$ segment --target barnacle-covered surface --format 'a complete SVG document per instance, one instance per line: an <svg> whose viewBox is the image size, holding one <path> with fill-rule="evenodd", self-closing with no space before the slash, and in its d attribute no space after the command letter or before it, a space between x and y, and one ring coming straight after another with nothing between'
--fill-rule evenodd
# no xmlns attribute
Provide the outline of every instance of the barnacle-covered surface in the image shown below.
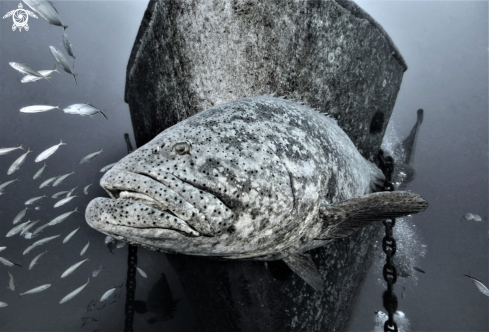
<svg viewBox="0 0 489 332"><path fill-rule="evenodd" d="M335 118L365 158L374 160L391 114L405 68L401 58L383 30L354 4L348 1L283 2L247 1L159 1L150 3L137 37L127 69L125 100L129 104L138 147L145 144L166 128L207 108L241 98L273 93L299 101ZM267 264L260 262L224 262L183 255L168 255L205 329L212 331L335 331L345 330L361 285L371 261L371 245L378 233L379 225L364 229L345 239L340 239L311 252L325 282L324 292L315 292L279 262Z"/></svg>

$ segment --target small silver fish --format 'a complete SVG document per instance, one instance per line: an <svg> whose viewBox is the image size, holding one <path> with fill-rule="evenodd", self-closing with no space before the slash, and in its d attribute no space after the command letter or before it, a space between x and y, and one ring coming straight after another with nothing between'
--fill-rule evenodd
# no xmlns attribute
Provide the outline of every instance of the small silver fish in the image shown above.
<svg viewBox="0 0 489 332"><path fill-rule="evenodd" d="M47 249L46 251L40 254L33 258L29 266L29 270L31 270L35 265L40 258L42 256L47 253L48 253Z"/></svg>
<svg viewBox="0 0 489 332"><path fill-rule="evenodd" d="M27 239L31 239L32 237L32 233L31 232L27 232L24 234L24 238Z"/></svg>
<svg viewBox="0 0 489 332"><path fill-rule="evenodd" d="M0 246L0 252L6 249L7 247L6 246L2 246L1 248Z"/></svg>
<svg viewBox="0 0 489 332"><path fill-rule="evenodd" d="M98 155L103 152L103 147L101 150L93 153L91 153L81 159L78 164L81 164L90 162L91 160L92 159Z"/></svg>
<svg viewBox="0 0 489 332"><path fill-rule="evenodd" d="M22 236L28 231L35 225L39 222L39 220L35 220L37 221L34 221L28 225L24 227L20 233L20 236Z"/></svg>
<svg viewBox="0 0 489 332"><path fill-rule="evenodd" d="M116 241L115 238L109 235L107 235L104 241L104 242L106 245L110 242L114 242Z"/></svg>
<svg viewBox="0 0 489 332"><path fill-rule="evenodd" d="M16 224L21 221L24 217L28 208L26 207L25 209L18 213L16 217L14 218L13 223L14 224Z"/></svg>
<svg viewBox="0 0 489 332"><path fill-rule="evenodd" d="M85 262L89 260L88 258L86 259L74 264L71 266L65 271L63 273L61 276L61 278L63 278L69 275L74 272L77 268Z"/></svg>
<svg viewBox="0 0 489 332"><path fill-rule="evenodd" d="M37 206L36 208L35 206L35 210L41 210L41 206Z"/></svg>
<svg viewBox="0 0 489 332"><path fill-rule="evenodd" d="M118 163L113 163L108 165L107 165L103 167L100 171L101 172L105 172L111 168L116 164Z"/></svg>
<svg viewBox="0 0 489 332"><path fill-rule="evenodd" d="M43 231L45 227L51 226L47 223L38 228L31 234L30 238L36 237L37 235L38 234Z"/></svg>
<svg viewBox="0 0 489 332"><path fill-rule="evenodd" d="M90 242L89 240L88 242L81 251L80 254L80 256L83 256L86 252L89 246Z"/></svg>
<svg viewBox="0 0 489 332"><path fill-rule="evenodd" d="M0 308L5 307L9 306L8 305L7 303L0 301Z"/></svg>
<svg viewBox="0 0 489 332"><path fill-rule="evenodd" d="M467 221L473 220L474 218L473 214L469 213L465 213L467 214L464 214L462 218Z"/></svg>
<svg viewBox="0 0 489 332"><path fill-rule="evenodd" d="M116 288L112 288L110 289L103 294L100 300L100 302L105 301L107 299L115 292Z"/></svg>
<svg viewBox="0 0 489 332"><path fill-rule="evenodd" d="M80 228L80 225L79 227L71 232L64 238L63 243L65 243L69 241Z"/></svg>
<svg viewBox="0 0 489 332"><path fill-rule="evenodd" d="M11 174L20 168L20 167L24 162L26 158L28 153L33 152L33 151L28 148L28 151L15 160L8 170L7 174L9 175Z"/></svg>
<svg viewBox="0 0 489 332"><path fill-rule="evenodd" d="M104 112L94 107L93 105L89 104L73 104L63 109L64 112L68 114L74 114L82 116L88 115L91 116L100 113L107 119L108 119Z"/></svg>
<svg viewBox="0 0 489 332"><path fill-rule="evenodd" d="M56 152L58 148L62 145L66 145L66 143L63 143L61 139L60 142L60 143L49 148L44 151L36 157L35 162L39 162L46 159Z"/></svg>
<svg viewBox="0 0 489 332"><path fill-rule="evenodd" d="M19 147L2 148L0 148L0 155L4 155L15 150L20 149L24 150L21 144Z"/></svg>
<svg viewBox="0 0 489 332"><path fill-rule="evenodd" d="M38 77L31 75L26 75L21 79L21 83L29 83L34 82L38 80L42 79L42 77ZM54 72L60 73L57 69L55 64L55 66L54 70L39 70L38 72L49 79L50 78L52 78L48 76Z"/></svg>
<svg viewBox="0 0 489 332"><path fill-rule="evenodd" d="M74 198L79 196L75 195L74 196L70 196L63 199L57 202L54 206L54 208L61 206L67 203L73 199Z"/></svg>
<svg viewBox="0 0 489 332"><path fill-rule="evenodd" d="M30 106L24 107L20 109L20 112L27 113L33 113L44 112L49 111L55 109L60 109L59 106L41 105L34 105Z"/></svg>
<svg viewBox="0 0 489 332"><path fill-rule="evenodd" d="M43 78L49 81L49 80L40 73L37 71L22 63L13 62L9 62L10 65L16 70L24 74L26 74L38 77Z"/></svg>
<svg viewBox="0 0 489 332"><path fill-rule="evenodd" d="M30 205L37 201L38 200L43 199L41 198L48 197L44 194L43 196L35 197L30 199L25 202L25 205Z"/></svg>
<svg viewBox="0 0 489 332"><path fill-rule="evenodd" d="M19 296L25 295L28 294L32 294L37 293L43 291L47 289L52 285L50 284L46 284L34 288L23 293L19 294Z"/></svg>
<svg viewBox="0 0 489 332"><path fill-rule="evenodd" d="M473 214L473 219L475 222L479 222L482 221L481 217L479 215L475 214Z"/></svg>
<svg viewBox="0 0 489 332"><path fill-rule="evenodd" d="M10 272L8 271L7 270L9 277L9 288L13 291L15 291L15 286L14 279Z"/></svg>
<svg viewBox="0 0 489 332"><path fill-rule="evenodd" d="M104 269L101 265L100 268L96 270L93 271L92 274L93 277L97 277L103 269L104 271L105 269L105 267Z"/></svg>
<svg viewBox="0 0 489 332"><path fill-rule="evenodd" d="M16 179L9 181L6 182L0 185L0 191L2 191L8 186L14 182L19 181L20 181L17 177Z"/></svg>
<svg viewBox="0 0 489 332"><path fill-rule="evenodd" d="M60 236L61 235L56 235L54 236L48 237L37 241L34 243L29 247L25 250L24 249L23 255L27 254L28 253L33 249L38 246L42 245Z"/></svg>
<svg viewBox="0 0 489 332"><path fill-rule="evenodd" d="M87 282L87 283L83 285L71 292L63 298L60 302L60 304L64 303L68 301L74 297L82 291L89 283L89 278Z"/></svg>
<svg viewBox="0 0 489 332"><path fill-rule="evenodd" d="M468 275L463 275L471 279L473 283L480 292L486 296L489 296L489 290L482 282L475 278Z"/></svg>
<svg viewBox="0 0 489 332"><path fill-rule="evenodd" d="M63 213L65 214L60 215L49 222L48 224L51 226L55 225L60 223L66 219L72 214L76 212L79 212L76 206L75 210L69 212Z"/></svg>
<svg viewBox="0 0 489 332"><path fill-rule="evenodd" d="M65 49L69 56L70 55L73 59L73 69L74 67L74 62L76 57L74 55L72 47L73 45L70 41L68 36L65 31L63 35L63 44Z"/></svg>
<svg viewBox="0 0 489 332"><path fill-rule="evenodd" d="M47 165L46 164L45 162L44 165L44 166L39 169L35 174L33 177L34 180L40 177Z"/></svg>
<svg viewBox="0 0 489 332"><path fill-rule="evenodd" d="M78 186L75 187L68 192L66 196L66 197L70 197L74 191L77 187Z"/></svg>
<svg viewBox="0 0 489 332"><path fill-rule="evenodd" d="M14 263L7 259L3 257L0 257L0 263L1 263L9 267L13 266L14 265L21 267L23 267L19 264Z"/></svg>
<svg viewBox="0 0 489 332"><path fill-rule="evenodd" d="M39 187L40 188L46 187L47 186L58 178L59 178L60 175L53 177L46 180L42 183L41 184Z"/></svg>
<svg viewBox="0 0 489 332"><path fill-rule="evenodd" d="M66 58L62 52L56 48L52 46L49 46L50 49L52 54L56 61L60 64L64 71L72 75L76 84L77 84L76 78L77 74L73 73L72 69L71 69L67 59Z"/></svg>
<svg viewBox="0 0 489 332"><path fill-rule="evenodd" d="M28 221L23 223L16 226L9 231L6 235L6 237L10 237L15 235L21 232L31 221L30 220Z"/></svg>
<svg viewBox="0 0 489 332"><path fill-rule="evenodd" d="M118 249L123 248L127 243L122 241L118 241L116 247Z"/></svg>
<svg viewBox="0 0 489 332"><path fill-rule="evenodd" d="M85 195L88 195L88 189L92 184L91 182L90 184L85 187L84 187L83 191Z"/></svg>
<svg viewBox="0 0 489 332"><path fill-rule="evenodd" d="M65 29L69 26L63 24L59 15L57 11L51 2L47 0L23 0L23 2L27 4L30 8L49 23L53 25L60 26Z"/></svg>
<svg viewBox="0 0 489 332"><path fill-rule="evenodd" d="M51 197L53 198L57 198L66 194L70 192L68 191L63 191L56 193Z"/></svg>
<svg viewBox="0 0 489 332"><path fill-rule="evenodd" d="M138 267L137 266L137 271L139 272L142 277L147 278L147 274L141 269Z"/></svg>
<svg viewBox="0 0 489 332"><path fill-rule="evenodd" d="M75 172L75 171L72 172L61 176L53 183L53 187L57 186L57 185L61 184L62 180L63 181L69 176L76 173Z"/></svg>

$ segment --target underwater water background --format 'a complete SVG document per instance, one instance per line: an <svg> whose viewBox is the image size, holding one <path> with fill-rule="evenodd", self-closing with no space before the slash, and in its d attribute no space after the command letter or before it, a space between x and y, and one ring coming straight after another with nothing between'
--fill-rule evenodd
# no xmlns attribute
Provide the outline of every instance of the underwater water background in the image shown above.
<svg viewBox="0 0 489 332"><path fill-rule="evenodd" d="M93 309L87 312L90 302L124 281L127 267L127 246L110 252L104 243L105 236L90 228L85 222L83 213L75 213L58 225L46 228L35 240L3 236L13 227L12 220L25 206L25 200L45 194L49 196L30 206L23 221L40 219L35 229L61 214L76 209L83 211L93 197L108 196L98 185L102 167L117 161L127 154L124 132L134 138L128 107L123 100L127 61L148 1L55 1L55 5L64 23L70 27L65 31L74 45L76 85L71 75L54 73L50 82L43 80L27 84L20 83L21 75L7 64L11 61L24 63L37 70L53 69L55 61L49 50L49 44L65 53L62 44L63 29L49 24L41 18L29 18L29 31L12 31L12 18L0 20L0 147L22 146L34 150L17 172L7 176L7 168L25 151L19 150L0 156L0 184L19 177L0 197L0 246L8 247L0 255L24 267L0 265L0 300L9 304L0 310L0 331L118 331L123 330L125 291L119 289L106 301L96 303ZM404 76L386 138L395 141L407 136L415 121L418 107L426 110L415 154L416 179L406 188L422 195L431 204L426 212L414 216L407 222L415 225L416 245L426 245L426 255L416 258L417 266L427 273L399 280L395 288L399 301L399 310L404 313L411 331L489 331L488 301L463 274L470 274L488 285L488 4L484 1L355 1L384 27L399 49L409 67ZM174 272L163 254L138 249L138 265L148 276L137 275L136 299L146 304L147 313L135 314L134 329L138 331L203 331ZM382 310L381 294L384 288L377 258L365 282L350 325L349 331L373 331L376 325L374 311ZM63 108L71 104L87 102L104 111L108 120L99 113L91 117L66 114L59 110L33 114L20 113L19 108L31 105L58 105ZM45 161L47 166L40 178L34 181L32 177L44 162L34 163L35 157L45 149L59 143L60 139L67 143ZM59 199L50 198L54 193L76 187L77 198L58 208L52 208ZM45 179L76 170L58 187L38 188ZM57 234L61 236L23 256L23 251L34 241ZM66 303L58 304L64 296L86 283L89 277L91 281L82 292ZM0 1L1 16L17 8L19 1ZM72 275L61 279L61 274L70 266L89 257ZM103 148L103 152L89 163L78 165L80 158ZM479 223L460 220L466 212L478 213L483 218ZM19 297L20 293L44 284L52 284L44 291ZM45 250L49 250L30 271L30 261ZM62 239L80 225L79 230L71 240L63 244ZM15 291L8 289L10 278L6 270L15 278ZM90 244L83 257L79 254L89 240ZM101 267L105 268L95 278L91 273ZM87 196L82 189L91 183ZM401 299L402 286L407 290Z"/></svg>

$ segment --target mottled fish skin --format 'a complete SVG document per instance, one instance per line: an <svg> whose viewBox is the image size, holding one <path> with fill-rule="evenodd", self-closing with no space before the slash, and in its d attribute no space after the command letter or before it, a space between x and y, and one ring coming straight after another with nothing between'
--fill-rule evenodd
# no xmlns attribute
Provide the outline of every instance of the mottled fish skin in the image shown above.
<svg viewBox="0 0 489 332"><path fill-rule="evenodd" d="M47 166L45 162L44 165L45 166L43 166L37 171L33 177L33 181L34 180L40 177L42 174L44 170Z"/></svg>
<svg viewBox="0 0 489 332"><path fill-rule="evenodd" d="M24 162L28 154L33 151L28 148L28 151L15 160L8 170L7 174L9 175L18 170L20 167Z"/></svg>
<svg viewBox="0 0 489 332"><path fill-rule="evenodd" d="M19 147L0 148L0 155L4 155L15 150L20 149L24 150L21 144Z"/></svg>
<svg viewBox="0 0 489 332"><path fill-rule="evenodd" d="M82 164L90 162L91 160L92 159L98 155L103 152L103 147L101 150L93 153L91 153L81 159L78 164Z"/></svg>
<svg viewBox="0 0 489 332"><path fill-rule="evenodd" d="M63 143L61 139L60 142L60 143L49 148L44 151L36 157L35 162L39 162L44 160L46 159L56 152L61 145L66 145L66 143Z"/></svg>
<svg viewBox="0 0 489 332"><path fill-rule="evenodd" d="M69 26L63 24L59 15L57 11L50 1L44 0L23 0L23 2L27 4L32 10L38 14L48 22L53 25L60 26L65 29Z"/></svg>
<svg viewBox="0 0 489 332"><path fill-rule="evenodd" d="M72 75L76 84L77 84L76 78L77 74L73 73L72 69L71 69L67 59L66 58L62 52L56 48L52 46L49 46L50 49L52 54L56 61L60 64L64 71Z"/></svg>
<svg viewBox="0 0 489 332"><path fill-rule="evenodd" d="M324 224L325 208L346 200L365 196L382 187L384 178L380 170L360 154L351 140L333 119L297 102L270 96L261 96L241 99L205 110L165 130L148 143L124 158L103 176L100 183L112 199L98 198L91 201L86 210L86 220L91 227L121 240L154 250L192 255L215 256L232 259L278 260L322 246L336 237L347 236L347 232L338 236L336 225ZM416 202L421 210L426 209L425 201L421 199Z"/></svg>

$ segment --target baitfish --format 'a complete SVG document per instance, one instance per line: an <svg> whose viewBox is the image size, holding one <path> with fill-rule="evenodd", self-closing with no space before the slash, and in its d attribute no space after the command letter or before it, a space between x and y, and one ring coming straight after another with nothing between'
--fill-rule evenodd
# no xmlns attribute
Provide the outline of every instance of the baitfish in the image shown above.
<svg viewBox="0 0 489 332"><path fill-rule="evenodd" d="M49 46L50 49L52 54L56 61L60 64L64 71L72 75L76 84L77 84L76 78L77 74L73 73L72 69L71 69L67 59L66 58L62 52L56 48L52 46Z"/></svg>
<svg viewBox="0 0 489 332"><path fill-rule="evenodd" d="M66 194L70 192L68 191L63 191L56 193L51 197L53 198L57 198Z"/></svg>
<svg viewBox="0 0 489 332"><path fill-rule="evenodd" d="M103 152L103 147L101 150L93 153L91 153L81 159L78 164L81 164L90 162L91 160L92 159L98 155Z"/></svg>
<svg viewBox="0 0 489 332"><path fill-rule="evenodd" d="M8 170L7 173L9 175L11 174L20 168L20 167L24 162L26 158L28 153L33 152L33 151L28 148L28 151L15 160Z"/></svg>
<svg viewBox="0 0 489 332"><path fill-rule="evenodd" d="M20 109L20 112L27 113L33 113L44 112L49 111L55 109L60 109L59 106L41 105L34 105L30 106L24 107Z"/></svg>
<svg viewBox="0 0 489 332"><path fill-rule="evenodd" d="M64 198L56 203L54 206L54 208L61 206L67 203L73 199L74 198L79 196L75 195L73 196L69 196L65 198Z"/></svg>
<svg viewBox="0 0 489 332"><path fill-rule="evenodd" d="M21 79L21 83L29 83L34 82L38 80L42 79L42 77L38 77L31 75L26 75ZM42 70L38 71L39 73L45 77L50 78L52 78L48 76L54 72L60 73L57 69L56 64L53 70Z"/></svg>
<svg viewBox="0 0 489 332"><path fill-rule="evenodd" d="M67 212L61 215L60 215L49 222L49 226L52 226L60 223L70 216L72 214L76 212L79 212L76 206L75 210Z"/></svg>
<svg viewBox="0 0 489 332"><path fill-rule="evenodd" d="M147 278L147 274L141 269L138 267L136 268L139 273L142 277Z"/></svg>
<svg viewBox="0 0 489 332"><path fill-rule="evenodd" d="M46 187L47 186L57 179L58 177L59 179L60 175L53 177L46 180L42 183L41 184L39 187L40 188Z"/></svg>
<svg viewBox="0 0 489 332"><path fill-rule="evenodd" d="M34 76L41 78L43 78L49 81L47 77L43 76L42 74L26 65L22 63L13 62L9 62L10 66L16 70L24 74L26 74Z"/></svg>
<svg viewBox="0 0 489 332"><path fill-rule="evenodd" d="M30 205L37 201L38 200L42 199L43 198L48 197L44 194L43 196L35 197L30 199L25 202L25 205Z"/></svg>
<svg viewBox="0 0 489 332"><path fill-rule="evenodd" d="M99 171L103 173L105 172L114 166L116 163L112 163L112 164L107 165L103 167L103 168Z"/></svg>
<svg viewBox="0 0 489 332"><path fill-rule="evenodd" d="M471 279L473 283L476 287L483 295L488 296L489 296L489 289L479 280L475 278L470 276L471 275L463 275Z"/></svg>
<svg viewBox="0 0 489 332"><path fill-rule="evenodd" d="M106 300L107 299L115 292L117 288L112 288L110 289L104 293L99 301L101 302Z"/></svg>
<svg viewBox="0 0 489 332"><path fill-rule="evenodd" d="M73 69L74 67L74 61L76 57L74 55L72 47L73 45L69 39L69 38L65 31L63 35L63 44L66 51L73 59Z"/></svg>
<svg viewBox="0 0 489 332"><path fill-rule="evenodd" d="M65 271L63 273L61 276L61 278L63 278L69 275L74 272L77 268L85 262L89 260L88 258L86 259L74 264L71 266Z"/></svg>
<svg viewBox="0 0 489 332"><path fill-rule="evenodd" d="M14 279L12 275L8 270L7 273L8 271L9 281L9 289L12 289L10 290L15 291L15 284Z"/></svg>
<svg viewBox="0 0 489 332"><path fill-rule="evenodd" d="M34 226L40 221L38 220L36 220L29 224L24 227L21 231L19 235L22 236L26 233Z"/></svg>
<svg viewBox="0 0 489 332"><path fill-rule="evenodd" d="M20 181L17 177L16 179L9 181L6 182L0 185L0 192L1 192L8 186L14 182L19 181Z"/></svg>
<svg viewBox="0 0 489 332"><path fill-rule="evenodd" d="M345 237L366 226L384 219L395 218L423 211L429 206L421 196L403 191L381 192L385 178L378 167L364 158L334 119L297 102L267 95L241 99L205 110L165 130L148 143L121 160L101 178L100 183L111 198L94 198L86 208L86 220L90 226L119 240L162 252L217 257L225 259L282 260L296 273L315 289L320 291L324 287L322 279L307 251L322 246L336 238Z"/></svg>
<svg viewBox="0 0 489 332"><path fill-rule="evenodd" d="M48 22L53 25L60 26L65 29L69 26L63 24L59 15L57 11L51 2L47 0L23 0L23 2L27 4L31 9L43 18Z"/></svg>
<svg viewBox="0 0 489 332"><path fill-rule="evenodd" d="M9 306L8 305L7 303L0 301L0 308L5 307Z"/></svg>
<svg viewBox="0 0 489 332"><path fill-rule="evenodd" d="M73 171L73 172L65 174L66 175L59 176L59 178L53 183L53 187L54 187L62 183L62 181L63 181L68 177L73 174L75 174L75 171Z"/></svg>
<svg viewBox="0 0 489 332"><path fill-rule="evenodd" d="M35 174L33 177L34 180L40 177L47 165L46 164L45 162L44 165L44 166L39 169Z"/></svg>
<svg viewBox="0 0 489 332"><path fill-rule="evenodd" d="M9 231L6 235L6 237L10 237L15 235L21 232L31 221L30 220L28 221L23 223L16 226Z"/></svg>
<svg viewBox="0 0 489 332"><path fill-rule="evenodd" d="M21 267L23 267L19 264L14 263L7 259L3 257L0 257L0 263L1 263L6 266L10 267L15 265Z"/></svg>
<svg viewBox="0 0 489 332"><path fill-rule="evenodd" d="M84 187L83 191L85 195L88 195L88 188L93 185L92 184L91 182L90 184Z"/></svg>
<svg viewBox="0 0 489 332"><path fill-rule="evenodd" d="M46 251L42 253L33 258L29 266L29 270L31 270L35 265L40 258L42 256L47 253L49 252L47 251Z"/></svg>
<svg viewBox="0 0 489 332"><path fill-rule="evenodd" d="M73 104L63 109L64 112L68 114L74 114L82 116L88 115L91 116L100 113L107 119L108 119L104 112L96 108L92 105L87 103L88 104Z"/></svg>
<svg viewBox="0 0 489 332"><path fill-rule="evenodd" d="M104 269L101 265L100 268L93 271L92 274L93 277L97 277L103 269L104 271L105 269L105 267Z"/></svg>
<svg viewBox="0 0 489 332"><path fill-rule="evenodd" d="M79 227L71 232L64 238L63 243L65 243L69 241L80 228L80 225Z"/></svg>
<svg viewBox="0 0 489 332"><path fill-rule="evenodd" d="M89 283L89 278L87 282L87 283L83 285L71 292L63 298L60 302L60 304L64 303L68 301L74 297L82 291Z"/></svg>
<svg viewBox="0 0 489 332"><path fill-rule="evenodd" d="M89 246L90 242L89 240L88 242L82 249L80 253L80 256L83 256L86 252Z"/></svg>
<svg viewBox="0 0 489 332"><path fill-rule="evenodd" d="M3 155L18 149L20 149L24 150L21 144L19 147L2 148L0 148L0 155Z"/></svg>
<svg viewBox="0 0 489 332"><path fill-rule="evenodd" d="M37 293L43 291L47 289L52 285L50 284L46 284L34 288L23 293L19 294L19 296L25 295L28 294L32 294Z"/></svg>
<svg viewBox="0 0 489 332"><path fill-rule="evenodd" d="M60 143L49 148L44 151L36 157L35 162L39 162L46 159L56 152L58 148L62 145L66 145L66 143L63 143L61 139L60 142Z"/></svg>
<svg viewBox="0 0 489 332"><path fill-rule="evenodd" d="M14 224L16 224L21 221L24 217L28 208L25 208L25 209L18 213L16 217L14 218L13 223Z"/></svg>
<svg viewBox="0 0 489 332"><path fill-rule="evenodd" d="M57 235L49 237L37 241L31 245L31 246L24 250L23 255L25 255L30 252L30 251L36 247L44 244L60 236L61 235Z"/></svg>

